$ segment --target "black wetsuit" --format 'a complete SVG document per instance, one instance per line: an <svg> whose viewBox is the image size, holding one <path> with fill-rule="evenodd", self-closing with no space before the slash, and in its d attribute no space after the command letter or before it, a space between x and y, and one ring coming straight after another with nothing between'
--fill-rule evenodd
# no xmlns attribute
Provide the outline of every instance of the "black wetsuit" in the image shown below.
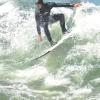
<svg viewBox="0 0 100 100"><path fill-rule="evenodd" d="M63 4L59 3L55 3L49 2L50 3L45 3L43 4L43 8L40 9L36 8L35 12L35 16L37 27L37 31L40 36L41 32L41 27L40 29L41 25L44 29L45 35L46 35L49 42L50 42L51 44L52 40L48 27L49 22L53 22L60 21L61 28L63 33L66 32L65 23L65 21L64 14L58 14L50 15L50 12L53 7L74 7L74 6L67 3Z"/></svg>

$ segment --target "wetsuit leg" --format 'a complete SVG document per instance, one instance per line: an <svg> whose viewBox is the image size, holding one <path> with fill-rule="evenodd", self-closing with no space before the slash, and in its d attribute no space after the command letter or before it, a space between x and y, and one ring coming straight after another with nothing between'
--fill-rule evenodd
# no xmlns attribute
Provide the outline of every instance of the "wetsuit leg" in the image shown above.
<svg viewBox="0 0 100 100"><path fill-rule="evenodd" d="M52 42L51 34L50 33L48 28L48 24L44 24L46 25L43 25L44 31L47 38L50 43Z"/></svg>
<svg viewBox="0 0 100 100"><path fill-rule="evenodd" d="M54 14L53 17L55 21L60 21L60 24L63 34L67 31L65 27L65 19L64 14Z"/></svg>

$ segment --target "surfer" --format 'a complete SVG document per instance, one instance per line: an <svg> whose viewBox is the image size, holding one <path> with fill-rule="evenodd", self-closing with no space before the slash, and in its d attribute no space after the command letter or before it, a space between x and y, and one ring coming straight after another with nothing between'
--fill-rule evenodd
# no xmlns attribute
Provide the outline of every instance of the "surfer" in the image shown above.
<svg viewBox="0 0 100 100"><path fill-rule="evenodd" d="M60 21L60 25L62 30L63 35L64 34L68 31L65 27L65 21L64 14L56 14L50 15L50 12L53 7L78 7L78 5L77 4L73 4L63 3L65 4L60 3L56 3L52 2L44 3L43 0L39 0L34 4L36 4L35 11L35 17L37 28L38 36L38 40L41 41L43 40L41 34L41 27L43 27L44 31L45 34L47 38L51 45L52 46L56 43L53 41L48 27L49 23L51 23L55 22Z"/></svg>

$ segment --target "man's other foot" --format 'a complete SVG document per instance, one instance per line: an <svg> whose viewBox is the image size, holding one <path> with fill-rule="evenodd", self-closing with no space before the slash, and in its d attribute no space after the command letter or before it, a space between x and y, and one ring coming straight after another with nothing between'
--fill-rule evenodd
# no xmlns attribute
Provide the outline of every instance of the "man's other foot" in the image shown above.
<svg viewBox="0 0 100 100"><path fill-rule="evenodd" d="M68 29L63 33L66 34L72 32L70 31L72 30Z"/></svg>
<svg viewBox="0 0 100 100"><path fill-rule="evenodd" d="M51 41L50 44L52 46L56 45L57 42Z"/></svg>

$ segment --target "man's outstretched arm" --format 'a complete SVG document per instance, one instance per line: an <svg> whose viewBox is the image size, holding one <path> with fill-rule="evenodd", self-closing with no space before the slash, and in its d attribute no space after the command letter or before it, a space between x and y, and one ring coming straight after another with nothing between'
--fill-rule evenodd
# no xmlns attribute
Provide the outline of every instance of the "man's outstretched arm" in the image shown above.
<svg viewBox="0 0 100 100"><path fill-rule="evenodd" d="M79 3L74 4L66 3L59 3L49 2L48 5L52 7L50 8L57 7L75 7L76 8L81 6L81 4Z"/></svg>
<svg viewBox="0 0 100 100"><path fill-rule="evenodd" d="M61 3L55 3L54 7L74 7L74 5L73 4L63 3L65 4Z"/></svg>
<svg viewBox="0 0 100 100"><path fill-rule="evenodd" d="M59 3L49 2L48 5L52 7L50 8L57 7L74 7L74 4L66 3Z"/></svg>

